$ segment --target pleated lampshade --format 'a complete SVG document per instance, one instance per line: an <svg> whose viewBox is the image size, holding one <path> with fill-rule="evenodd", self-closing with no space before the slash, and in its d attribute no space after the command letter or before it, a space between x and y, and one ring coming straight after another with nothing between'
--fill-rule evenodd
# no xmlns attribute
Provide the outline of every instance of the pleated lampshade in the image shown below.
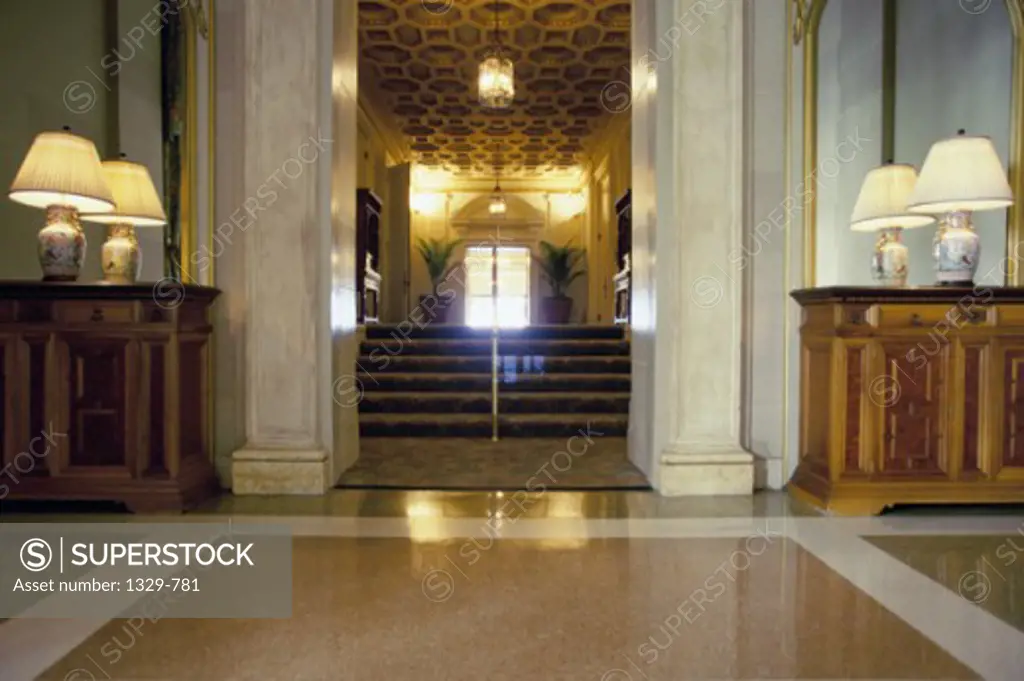
<svg viewBox="0 0 1024 681"><path fill-rule="evenodd" d="M1013 199L1006 172L991 140L986 137L965 135L962 130L959 135L935 143L929 151L913 193L909 200L909 211L919 213L941 213L961 211L977 211L999 209L1012 205Z"/></svg>
<svg viewBox="0 0 1024 681"><path fill-rule="evenodd" d="M167 221L163 206L148 170L144 165L124 160L112 160L103 162L102 171L112 191L115 205L112 211L93 214L82 214L82 220L91 222L107 224L125 223L140 227L151 226L156 227L165 225Z"/></svg>
<svg viewBox="0 0 1024 681"><path fill-rule="evenodd" d="M9 199L25 205L41 208L52 206L67 206L83 212L102 212L112 209L114 204L112 193L105 180L99 156L95 146L91 141L67 132L47 132L37 135L10 188Z"/></svg>
<svg viewBox="0 0 1024 681"><path fill-rule="evenodd" d="M909 228L925 226L934 222L934 218L924 215L910 213L907 207L909 198L917 180L916 170L911 166L903 164L887 164L869 171L864 180L851 219L851 230L856 231L874 231L885 228Z"/></svg>

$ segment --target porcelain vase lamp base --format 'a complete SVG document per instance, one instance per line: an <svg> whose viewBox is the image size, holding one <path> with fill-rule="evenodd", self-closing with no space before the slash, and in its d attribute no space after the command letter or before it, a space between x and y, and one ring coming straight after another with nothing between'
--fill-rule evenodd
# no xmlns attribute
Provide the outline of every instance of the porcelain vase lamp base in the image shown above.
<svg viewBox="0 0 1024 681"><path fill-rule="evenodd" d="M77 280L84 262L86 250L86 239L80 224L77 209L61 206L52 206L47 209L47 224L38 234L38 254L44 282L72 282Z"/></svg>
<svg viewBox="0 0 1024 681"><path fill-rule="evenodd" d="M954 212L945 215L940 221L935 241L934 250L936 265L936 282L938 286L963 287L972 287L980 258L980 238L973 228L970 212Z"/></svg>
<svg viewBox="0 0 1024 681"><path fill-rule="evenodd" d="M141 252L134 227L129 224L114 224L109 227L108 238L101 248L101 260L104 279L104 283L116 285L127 285L134 284L138 279L141 266Z"/></svg>
<svg viewBox="0 0 1024 681"><path fill-rule="evenodd" d="M881 230L875 246L872 263L872 275L875 282L881 287L905 287L907 283L909 256L908 248L902 243L902 228L891 228Z"/></svg>

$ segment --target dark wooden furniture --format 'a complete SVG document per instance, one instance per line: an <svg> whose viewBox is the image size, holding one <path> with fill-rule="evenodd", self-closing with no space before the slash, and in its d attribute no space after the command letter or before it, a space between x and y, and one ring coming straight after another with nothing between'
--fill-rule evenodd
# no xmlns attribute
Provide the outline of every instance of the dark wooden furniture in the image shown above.
<svg viewBox="0 0 1024 681"><path fill-rule="evenodd" d="M615 207L617 219L617 257L616 261L617 271L613 278L613 286L615 305L614 324L628 324L630 320L631 298L631 261L632 239L631 210L631 190L627 190L625 194L616 202Z"/></svg>
<svg viewBox="0 0 1024 681"><path fill-rule="evenodd" d="M838 514L875 514L894 504L1024 502L1024 288L980 287L970 288L913 288L897 289L840 287L799 290L791 295L802 307L799 463L788 488L792 495Z"/></svg>
<svg viewBox="0 0 1024 681"><path fill-rule="evenodd" d="M360 187L357 191L357 217L356 250L358 323L379 323L379 308L381 284L381 276L380 225L382 209L382 202L372 190Z"/></svg>
<svg viewBox="0 0 1024 681"><path fill-rule="evenodd" d="M208 357L211 328L208 309L219 292L212 288L173 284L114 286L0 281L0 396L3 416L0 426L4 470L0 480L0 498L40 500L108 500L124 502L133 511L181 510L217 492L218 486L211 460L210 390Z"/></svg>

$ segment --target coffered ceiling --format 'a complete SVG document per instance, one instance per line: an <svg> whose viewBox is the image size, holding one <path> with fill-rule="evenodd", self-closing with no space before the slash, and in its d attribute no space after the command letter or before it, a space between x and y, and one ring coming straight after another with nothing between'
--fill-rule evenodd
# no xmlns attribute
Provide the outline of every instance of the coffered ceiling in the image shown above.
<svg viewBox="0 0 1024 681"><path fill-rule="evenodd" d="M628 0L574 0L566 3L549 0L493 0L363 0L359 2L361 83L367 83L407 137L416 162L463 177L493 176L496 160L503 177L539 177L574 171L581 158L584 140L605 125L613 107L605 107L609 88L629 81L630 39L630 4ZM491 111L478 104L476 80L479 62L493 50L495 5L505 55L513 60L516 70L516 98L510 109Z"/></svg>

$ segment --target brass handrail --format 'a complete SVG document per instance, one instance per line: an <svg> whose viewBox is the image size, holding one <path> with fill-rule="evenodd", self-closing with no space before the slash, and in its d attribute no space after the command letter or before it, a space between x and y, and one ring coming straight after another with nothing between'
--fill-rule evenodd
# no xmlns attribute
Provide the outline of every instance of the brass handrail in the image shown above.
<svg viewBox="0 0 1024 681"><path fill-rule="evenodd" d="M492 362L492 441L497 442L499 438L498 370L499 366L498 351L499 336L498 309L498 279L497 246L491 250L492 280L491 292L492 298L491 312L492 316L492 350L491 354Z"/></svg>
<svg viewBox="0 0 1024 681"><path fill-rule="evenodd" d="M498 417L499 411L498 399L499 391L499 364L498 347L499 341L497 325L496 322L492 329L492 441L499 441L499 421Z"/></svg>

